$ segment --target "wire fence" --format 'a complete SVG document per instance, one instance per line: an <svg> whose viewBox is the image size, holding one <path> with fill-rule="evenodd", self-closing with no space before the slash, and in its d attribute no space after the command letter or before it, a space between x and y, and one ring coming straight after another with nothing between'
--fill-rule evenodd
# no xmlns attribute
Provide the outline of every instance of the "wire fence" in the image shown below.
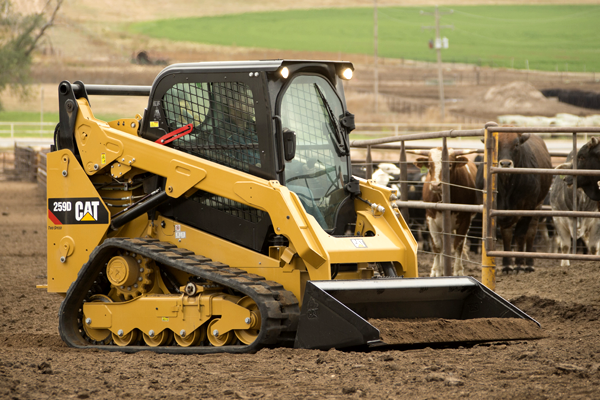
<svg viewBox="0 0 600 400"><path fill-rule="evenodd" d="M486 248L491 249L490 256L503 257L521 257L555 259L595 259L599 256L586 256L587 251L585 243L580 239L575 238L571 247L572 254L550 254L559 250L560 244L553 225L553 216L569 216L575 227L575 218L573 212L555 211L548 205L543 206L541 211L522 211L518 210L497 211L488 207L493 205L497 194L496 188L489 193L487 179L483 189L453 184L447 176L442 185L447 188L458 187L477 191L482 194L491 193L492 202L483 207L483 213L477 213L468 232L460 235L445 226L440 236L448 239L459 236L465 240L465 245L472 250L476 247L480 247L482 241L486 241ZM412 197L409 201L407 193L397 205L405 208L408 213L402 212L415 237L421 240L419 252L423 254L436 254L431 252L428 245L430 232L425 219L424 208L431 208L439 210L458 211L460 207L469 208L461 205L441 207L436 203L423 203L422 188L429 182L424 182L424 173L418 169L409 167L415 162L407 160L406 154L409 148L422 148L427 146L406 146L409 141L428 139L435 137L440 138L445 142L447 138L463 135L470 136L482 136L488 132L484 129L465 131L454 130L424 133L408 133L386 138L351 141L353 148L366 148L367 158L354 164L354 168L360 168L362 173L368 175L383 161L373 162L373 152L380 150L394 150L398 150L398 159L384 161L395 165L400 172L399 176L390 178L389 185L401 186L401 190L412 192ZM495 225L490 222L494 215L523 215L524 212L540 216L540 220L533 250L540 253L531 253L495 251L496 238ZM488 129L498 129L499 131L534 132L548 138L559 136L574 136L572 149L576 147L576 135L582 135L587 142L587 134L600 134L600 127L569 127L497 128L493 126ZM554 149L549 153L553 157L561 157L561 163L571 150L566 141L563 149ZM443 252L445 263L455 259L445 243ZM538 169L527 173L538 173L558 175L563 174L553 170ZM492 177L501 172L497 162L489 166ZM598 212L578 212L579 217L600 217ZM561 172L572 175L593 173L585 170ZM453 164L451 160L442 160L442 168L448 170L448 166ZM478 168L488 168L487 164L477 161ZM485 218L487 218L488 234L483 227ZM484 264L468 260L468 262L480 265ZM511 249L519 248L515 243ZM412 170L409 180L409 169ZM477 152L484 152L484 148ZM418 207L420 214L416 213Z"/></svg>

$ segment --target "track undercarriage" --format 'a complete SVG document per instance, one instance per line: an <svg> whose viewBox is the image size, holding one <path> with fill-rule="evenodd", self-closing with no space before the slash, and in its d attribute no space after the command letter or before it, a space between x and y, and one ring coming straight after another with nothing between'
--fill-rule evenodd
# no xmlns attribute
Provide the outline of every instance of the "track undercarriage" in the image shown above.
<svg viewBox="0 0 600 400"><path fill-rule="evenodd" d="M293 345L299 313L298 301L294 295L279 284L211 260L170 244L153 239L119 239L107 240L92 253L90 260L82 269L77 279L68 292L60 312L60 330L62 338L71 346L82 348L89 347L130 352L145 350L174 353L251 352L266 346Z"/></svg>

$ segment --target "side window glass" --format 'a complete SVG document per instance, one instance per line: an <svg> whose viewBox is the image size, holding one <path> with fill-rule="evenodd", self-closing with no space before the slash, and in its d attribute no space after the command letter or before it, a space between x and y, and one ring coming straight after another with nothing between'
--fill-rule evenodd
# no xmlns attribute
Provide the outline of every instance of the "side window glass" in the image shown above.
<svg viewBox="0 0 600 400"><path fill-rule="evenodd" d="M246 172L250 171L250 166L261 168L258 139L256 129L256 118L252 91L249 86L241 82L209 82L207 83L178 83L168 90L163 97L162 101L169 129L174 130L190 123L195 127L191 133L173 142L173 148Z"/></svg>

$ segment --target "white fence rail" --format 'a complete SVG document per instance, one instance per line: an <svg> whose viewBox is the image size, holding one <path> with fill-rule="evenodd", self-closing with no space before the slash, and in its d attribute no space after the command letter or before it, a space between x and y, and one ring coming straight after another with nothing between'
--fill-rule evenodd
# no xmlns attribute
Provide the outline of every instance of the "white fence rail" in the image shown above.
<svg viewBox="0 0 600 400"><path fill-rule="evenodd" d="M12 139L25 136L30 137L34 135L38 135L41 137L50 136L54 133L54 129L56 125L56 122L0 122L0 137L6 135Z"/></svg>

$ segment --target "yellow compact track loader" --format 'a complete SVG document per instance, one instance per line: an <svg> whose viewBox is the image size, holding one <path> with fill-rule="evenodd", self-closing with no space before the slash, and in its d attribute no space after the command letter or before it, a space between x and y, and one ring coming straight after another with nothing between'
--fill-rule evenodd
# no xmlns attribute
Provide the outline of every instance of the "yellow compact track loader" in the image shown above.
<svg viewBox="0 0 600 400"><path fill-rule="evenodd" d="M487 319L532 323L528 316L470 277L417 279L417 243L395 206L392 190L352 176L348 135L354 127L354 117L346 108L342 80L352 78L353 64L345 62L276 60L270 61L190 63L169 66L158 75L151 87L91 85L63 81L59 86L60 123L56 129L52 151L47 155L48 239L48 291L65 295L59 314L59 330L64 341L72 347L127 351L151 350L172 353L251 352L268 345L319 349L380 346L385 344L510 339L499 333L427 338L418 333L395 332L394 323ZM94 117L88 95L148 96L148 105L143 115L106 122ZM510 338L527 338L524 331Z"/></svg>

